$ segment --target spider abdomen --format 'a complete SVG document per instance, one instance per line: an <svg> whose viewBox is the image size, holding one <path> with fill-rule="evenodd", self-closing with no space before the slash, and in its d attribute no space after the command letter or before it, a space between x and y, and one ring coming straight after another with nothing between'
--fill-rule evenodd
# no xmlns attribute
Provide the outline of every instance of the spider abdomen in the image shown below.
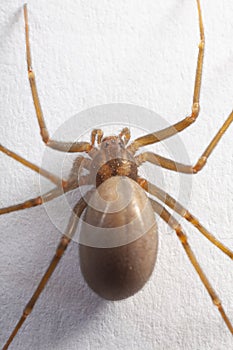
<svg viewBox="0 0 233 350"><path fill-rule="evenodd" d="M97 294L106 299L113 300L117 300L126 298L132 295L142 288L149 278L153 270L157 254L158 239L157 234L157 228L153 211L148 198L141 187L134 181L127 177L114 176L102 183L94 193L91 198L84 216L80 236L80 260L81 270L85 279L88 284Z"/></svg>

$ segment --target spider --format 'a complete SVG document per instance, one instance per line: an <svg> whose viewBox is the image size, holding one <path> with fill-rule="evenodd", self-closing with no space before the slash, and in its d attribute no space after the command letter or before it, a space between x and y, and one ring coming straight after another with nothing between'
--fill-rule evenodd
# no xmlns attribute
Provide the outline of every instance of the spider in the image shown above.
<svg viewBox="0 0 233 350"><path fill-rule="evenodd" d="M123 217L124 221L132 211L133 216L139 212L145 213L142 209L146 206L147 219L142 223L146 223L153 212L157 213L175 232L184 250L229 330L233 335L233 327L224 309L220 300L198 262L191 248L186 235L181 225L170 213L167 207L172 209L193 225L213 244L229 257L233 259L233 252L224 245L217 239L185 208L167 193L145 179L138 176L138 169L145 161L169 170L189 174L195 174L202 170L206 163L208 158L233 120L233 111L203 153L195 165L191 166L178 163L148 151L140 154L136 153L140 148L166 139L187 128L199 117L199 102L205 44L204 31L200 2L197 0L197 6L199 18L200 40L194 89L192 110L190 115L172 126L138 138L130 143L130 132L129 128L123 128L118 136L104 136L102 130L94 129L91 134L91 141L70 143L56 141L50 138L43 115L38 95L32 63L30 49L27 5L24 5L24 11L28 75L37 118L43 142L49 147L62 152L83 152L89 155L88 159L78 156L74 162L70 175L66 181L30 162L2 145L0 147L2 152L48 179L56 185L54 189L43 195L16 205L0 209L0 215L40 205L74 189L94 182L98 190L88 192L86 198L81 198L74 208L66 231L61 239L53 259L37 288L25 308L20 319L5 344L3 350L7 349L23 324L32 311L36 302L72 239L78 224L80 215L84 215L86 222L98 226L103 216L99 216L99 211L92 207L89 203L98 202L100 194L108 202L114 201L117 187L132 191L133 195L133 204L130 202ZM157 239L155 222L151 219L151 223L146 233L124 245L107 249L103 255L104 250L80 244L81 267L85 278L90 287L103 297L111 300L122 299L134 294L144 285L151 275L156 258L157 250ZM109 223L105 223L107 228L118 227L119 222L122 218L122 212L118 217L114 215ZM102 266L100 270L96 269L96 262L100 263L103 258L103 265L109 264L111 276ZM127 257L127 262L120 262L120 267L115 269L113 256L120 260L123 257ZM141 265L132 256L131 251L140 254ZM88 175L81 175L80 170L84 164L89 171ZM122 282L121 271L127 272L130 277ZM159 199L163 204L162 206L155 198ZM111 214L104 212L106 217ZM146 197L145 192L151 196Z"/></svg>

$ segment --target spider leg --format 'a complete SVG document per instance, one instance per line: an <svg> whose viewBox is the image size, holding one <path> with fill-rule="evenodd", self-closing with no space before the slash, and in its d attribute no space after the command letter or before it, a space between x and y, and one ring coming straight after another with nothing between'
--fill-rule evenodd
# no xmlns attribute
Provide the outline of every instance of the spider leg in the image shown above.
<svg viewBox="0 0 233 350"><path fill-rule="evenodd" d="M9 346L13 340L26 319L31 312L34 306L40 295L58 264L60 260L68 246L72 238L75 233L78 223L79 218L86 206L86 202L82 198L74 208L67 227L66 232L62 237L58 246L55 254L47 270L43 276L37 288L34 293L29 302L26 306L21 317L13 331L2 349L4 350L8 349Z"/></svg>
<svg viewBox="0 0 233 350"><path fill-rule="evenodd" d="M232 111L222 126L214 137L209 144L198 160L194 166L189 165L185 165L174 161L158 155L151 152L145 152L135 157L137 165L140 166L144 162L148 161L149 162L170 170L176 171L182 173L195 174L202 170L207 161L207 160L220 140L227 130L233 121L233 111Z"/></svg>
<svg viewBox="0 0 233 350"><path fill-rule="evenodd" d="M82 170L86 170L86 171L90 172L91 159L85 158L86 157L81 157L79 156L74 160L72 168L69 174L69 176L67 181L70 185L68 186L73 188L72 189L82 185L88 185L90 181L89 180L89 175L84 176L82 175L81 174ZM95 151L94 148L91 153Z"/></svg>
<svg viewBox="0 0 233 350"><path fill-rule="evenodd" d="M6 207L2 208L0 208L0 215L12 212L29 208L37 206L56 198L64 193L64 191L62 187L56 187L49 191L44 194L45 195L34 197L36 198L32 198L21 203Z"/></svg>
<svg viewBox="0 0 233 350"><path fill-rule="evenodd" d="M146 191L156 197L169 207L172 209L182 217L188 221L194 226L198 229L198 231L202 234L213 244L233 260L233 252L222 243L204 227L194 215L193 215L184 207L171 196L160 188L144 179L140 178L138 182Z"/></svg>
<svg viewBox="0 0 233 350"><path fill-rule="evenodd" d="M192 111L191 115L190 115L179 122L171 126L159 131L149 134L143 136L134 140L127 148L134 154L140 147L159 142L174 135L179 132L180 132L192 124L198 118L200 108L199 104L201 85L203 65L204 53L205 44L204 29L201 10L200 2L201 1L197 0L197 5L199 21L200 40L196 71L194 88L193 97Z"/></svg>
<svg viewBox="0 0 233 350"><path fill-rule="evenodd" d="M21 203L6 207L2 208L0 208L0 215L12 212L29 208L37 206L50 201L62 195L67 192L72 190L80 186L87 184L89 179L88 175L80 178L80 182L74 181L67 182L63 187L56 187L54 188L42 195L25 201Z"/></svg>
<svg viewBox="0 0 233 350"><path fill-rule="evenodd" d="M100 144L103 137L103 131L100 129L94 129L93 131L92 129L91 138L91 145L94 146L96 139L97 137L97 142L98 146Z"/></svg>
<svg viewBox="0 0 233 350"><path fill-rule="evenodd" d="M159 155L152 152L144 152L135 157L135 159L137 166L141 166L144 162L148 162L156 165L166 169L174 171L183 173L192 174L194 173L193 167L189 165L185 165L181 163L172 160Z"/></svg>
<svg viewBox="0 0 233 350"><path fill-rule="evenodd" d="M30 84L32 96L35 108L37 118L43 142L49 147L64 152L86 152L90 151L92 147L90 143L86 142L63 142L52 140L50 138L43 115L43 114L40 102L35 78L35 74L32 68L31 50L30 49L29 32L28 17L27 4L25 4L24 7L25 32L26 42L26 48L27 64L28 76Z"/></svg>
<svg viewBox="0 0 233 350"><path fill-rule="evenodd" d="M126 145L129 141L131 136L130 131L128 127L126 127L122 129L119 135L119 136L121 139L123 135L124 137L124 144Z"/></svg>
<svg viewBox="0 0 233 350"><path fill-rule="evenodd" d="M55 175L44 169L34 164L15 153L11 151L2 145L0 143L0 151L1 151L12 158L19 162L25 166L40 174L42 176L46 178L58 186L64 185L66 184L66 180L61 179Z"/></svg>
<svg viewBox="0 0 233 350"><path fill-rule="evenodd" d="M12 212L37 206L50 201L80 186L85 185L89 183L89 175L83 176L79 176L79 169L82 163L82 162L88 163L89 160L83 157L79 156L75 160L68 179L67 181L63 181L59 186L54 188L42 195L25 201L21 203L3 208L0 208L0 215Z"/></svg>
<svg viewBox="0 0 233 350"><path fill-rule="evenodd" d="M224 321L233 336L233 327L228 317L225 312L220 300L212 286L204 273L195 256L188 242L188 239L181 226L175 218L161 205L155 201L151 199L151 203L154 210L172 229L174 229L191 263L195 269L209 294L214 304L218 309Z"/></svg>

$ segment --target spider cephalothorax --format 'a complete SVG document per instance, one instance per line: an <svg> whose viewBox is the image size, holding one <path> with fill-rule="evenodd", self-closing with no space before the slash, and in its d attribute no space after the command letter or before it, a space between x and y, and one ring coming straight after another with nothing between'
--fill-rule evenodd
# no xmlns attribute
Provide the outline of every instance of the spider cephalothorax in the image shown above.
<svg viewBox="0 0 233 350"><path fill-rule="evenodd" d="M91 148L88 152L88 157L77 157L74 162L70 173L69 180L75 183L83 183L83 174L88 175L86 178L86 184L93 185L97 187L112 176L126 176L136 181L138 177L138 166L132 153L126 146L130 136L129 128L124 128L118 136L109 136L102 138L103 133L101 129L91 131ZM127 143L122 135L127 133ZM97 130L102 137L98 136L96 141Z"/></svg>
<svg viewBox="0 0 233 350"><path fill-rule="evenodd" d="M113 176L126 176L131 178L136 181L137 179L137 166L134 158L131 152L127 150L126 145L122 137L122 133L118 136L110 136L106 137L99 141L97 148L95 148L88 153L91 158L89 166L90 180L92 184L96 184L96 188L103 182ZM129 136L129 131L127 128L127 133Z"/></svg>

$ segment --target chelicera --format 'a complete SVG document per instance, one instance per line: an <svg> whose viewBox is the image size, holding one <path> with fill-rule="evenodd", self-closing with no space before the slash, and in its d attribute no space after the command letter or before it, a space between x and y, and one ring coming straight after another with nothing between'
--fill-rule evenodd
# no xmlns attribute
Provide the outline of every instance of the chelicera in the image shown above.
<svg viewBox="0 0 233 350"><path fill-rule="evenodd" d="M199 114L199 103L205 43L200 1L196 0L199 18L200 39L193 98L192 111L190 115L179 122L162 130L139 137L130 143L130 132L129 128L123 128L118 136L104 136L102 130L96 129L92 131L90 142L60 142L51 139L45 123L40 103L35 80L35 75L32 69L30 48L27 5L24 6L27 63L29 80L37 118L43 142L49 147L64 152L79 153L83 152L89 155L88 159L79 155L73 163L73 167L67 180L62 179L35 165L0 144L0 150L24 165L39 173L56 185L54 189L36 198L8 207L0 209L0 215L43 204L67 192L84 185L94 185L94 189L90 190L74 207L66 231L62 237L55 254L46 272L42 278L36 290L26 306L20 319L2 349L7 349L32 310L36 302L64 253L76 230L80 216L83 215L83 222L100 229L104 228L105 234L113 229L117 232L126 227L127 229L121 237L121 244L117 241L113 244L104 245L106 235L99 246L97 241L93 244L85 244L88 233L81 229L80 248L80 264L85 279L90 287L103 298L114 300L126 298L132 295L142 288L149 278L153 270L157 253L157 229L154 213L158 214L175 232L183 247L191 263L196 271L229 330L233 335L233 327L224 309L220 300L198 262L190 246L186 235L182 227L165 207L169 207L196 227L199 232L231 259L233 259L233 252L212 235L191 213L167 193L145 179L138 176L138 169L142 163L148 162L170 170L188 174L197 174L204 166L208 158L223 135L233 121L233 111L229 116L194 166L180 164L151 152L137 153L140 148L166 139L185 129L195 121ZM115 205L119 205L119 200L124 199L129 192L130 196L126 204L117 211ZM80 171L83 167L88 171L84 176ZM100 211L99 203L102 199L104 204ZM138 232L135 237L134 230ZM162 205L155 198L159 199Z"/></svg>

